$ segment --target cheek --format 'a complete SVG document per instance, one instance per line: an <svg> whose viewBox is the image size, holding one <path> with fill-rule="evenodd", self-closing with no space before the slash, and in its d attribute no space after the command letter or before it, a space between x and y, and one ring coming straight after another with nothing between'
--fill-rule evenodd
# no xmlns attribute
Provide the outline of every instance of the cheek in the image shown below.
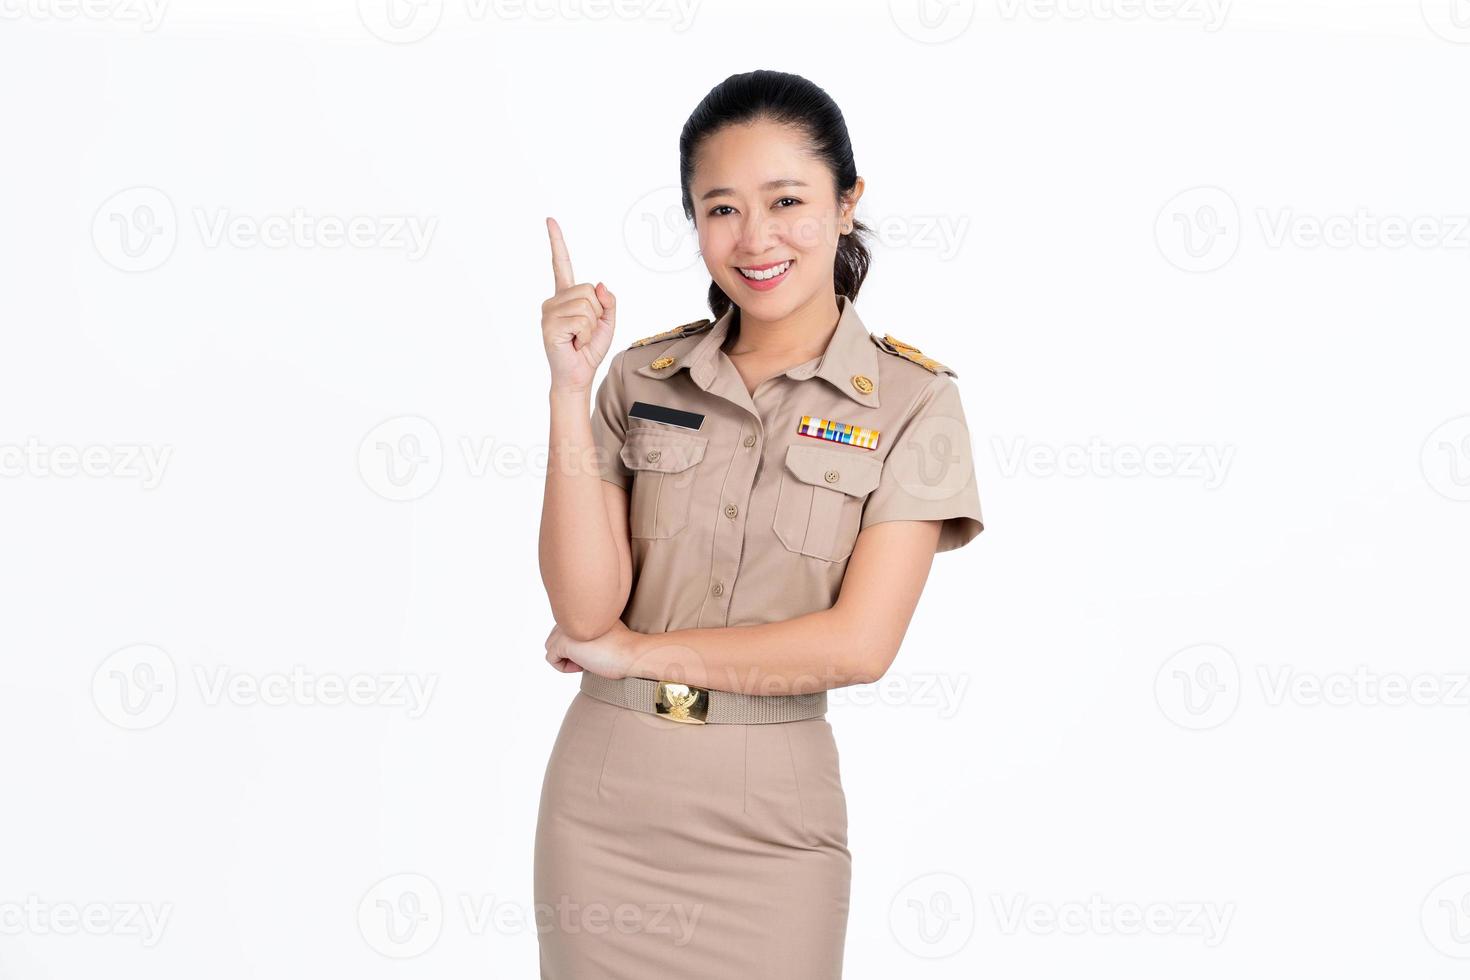
<svg viewBox="0 0 1470 980"><path fill-rule="evenodd" d="M735 243L726 225L717 222L697 227L696 232L697 243L701 254L711 265L725 265Z"/></svg>
<svg viewBox="0 0 1470 980"><path fill-rule="evenodd" d="M794 247L808 255L835 252L837 237L830 218L818 215L808 215L786 223L784 238Z"/></svg>

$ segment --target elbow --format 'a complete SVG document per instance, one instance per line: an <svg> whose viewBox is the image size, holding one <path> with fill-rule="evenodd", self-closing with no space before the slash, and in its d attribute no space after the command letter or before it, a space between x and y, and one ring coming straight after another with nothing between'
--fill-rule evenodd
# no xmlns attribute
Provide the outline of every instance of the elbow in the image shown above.
<svg viewBox="0 0 1470 980"><path fill-rule="evenodd" d="M896 658L897 647L886 644L870 644L862 650L854 669L852 684L868 684L875 683L886 675Z"/></svg>
<svg viewBox="0 0 1470 980"><path fill-rule="evenodd" d="M565 619L557 617L557 624L565 635L571 639L579 641L592 641L610 630L616 620L617 616L583 616L569 616Z"/></svg>

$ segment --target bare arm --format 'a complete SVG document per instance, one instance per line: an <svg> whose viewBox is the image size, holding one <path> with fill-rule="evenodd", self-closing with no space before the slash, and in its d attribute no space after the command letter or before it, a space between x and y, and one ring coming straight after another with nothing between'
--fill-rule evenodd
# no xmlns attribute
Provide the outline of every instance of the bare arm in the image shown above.
<svg viewBox="0 0 1470 980"><path fill-rule="evenodd" d="M621 486L602 480L593 461L588 395L553 391L551 395L551 435L539 538L540 572L556 622L576 639L591 639L610 629L627 603L631 587L631 555L628 532L628 494Z"/></svg>
<svg viewBox="0 0 1470 980"><path fill-rule="evenodd" d="M627 493L622 487L603 480L595 453L590 417L592 377L611 345L616 311L615 297L604 285L575 284L569 257L558 224L547 218L556 293L542 307L543 342L551 366L550 421L547 471L538 547L540 572L556 622L573 638L590 639L607 631L619 619L631 586L631 559L627 522Z"/></svg>
<svg viewBox="0 0 1470 980"><path fill-rule="evenodd" d="M894 660L928 576L942 524L941 520L887 521L862 530L847 567L838 600L833 607L780 622L738 627L687 629L658 634L628 633L627 675L679 681L707 688L755 694L802 694L878 680Z"/></svg>

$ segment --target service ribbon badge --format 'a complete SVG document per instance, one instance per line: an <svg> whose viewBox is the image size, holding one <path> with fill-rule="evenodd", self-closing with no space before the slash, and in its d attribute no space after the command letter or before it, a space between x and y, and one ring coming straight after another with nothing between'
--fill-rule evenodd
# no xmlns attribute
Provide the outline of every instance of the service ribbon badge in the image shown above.
<svg viewBox="0 0 1470 980"><path fill-rule="evenodd" d="M837 421L809 416L802 416L797 430L798 434L868 449L876 449L878 442L879 430L865 428Z"/></svg>

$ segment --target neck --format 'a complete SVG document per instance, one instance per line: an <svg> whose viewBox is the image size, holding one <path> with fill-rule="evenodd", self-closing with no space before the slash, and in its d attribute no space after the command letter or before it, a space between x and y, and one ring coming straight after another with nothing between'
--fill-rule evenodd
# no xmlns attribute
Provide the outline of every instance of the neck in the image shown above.
<svg viewBox="0 0 1470 980"><path fill-rule="evenodd" d="M834 291L829 289L818 293L786 316L776 320L761 320L736 307L725 350L731 355L756 354L777 357L809 352L808 357L813 357L825 350L840 317L840 308Z"/></svg>

